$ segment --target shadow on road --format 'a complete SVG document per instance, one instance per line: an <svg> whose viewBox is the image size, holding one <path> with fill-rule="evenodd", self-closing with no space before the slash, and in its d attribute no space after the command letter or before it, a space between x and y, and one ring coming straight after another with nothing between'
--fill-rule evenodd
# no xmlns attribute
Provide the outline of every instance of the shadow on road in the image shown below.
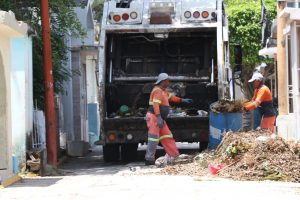
<svg viewBox="0 0 300 200"><path fill-rule="evenodd" d="M62 178L50 177L44 177L42 178L28 178L22 179L22 181L15 184L9 187L12 187L10 188L19 187L48 187L55 184L59 181L63 179Z"/></svg>
<svg viewBox="0 0 300 200"><path fill-rule="evenodd" d="M108 163L104 162L102 154L102 146L97 146L92 149L90 153L89 153L84 157L69 157L59 168L63 175L71 176L82 175L90 175L94 174L99 175L113 175L125 170L129 170L134 167L138 167L145 168L144 163L144 159L146 146L139 147L137 160L135 162L127 163L122 162ZM181 145L180 153L185 153L192 154L199 151L192 145L188 144L189 145ZM166 153L164 151L161 147L157 151L157 157L162 156Z"/></svg>

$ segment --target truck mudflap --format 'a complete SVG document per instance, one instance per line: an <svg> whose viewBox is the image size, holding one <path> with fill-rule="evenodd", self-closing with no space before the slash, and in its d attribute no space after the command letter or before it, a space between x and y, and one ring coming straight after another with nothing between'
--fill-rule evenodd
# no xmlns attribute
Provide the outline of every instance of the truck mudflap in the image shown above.
<svg viewBox="0 0 300 200"><path fill-rule="evenodd" d="M133 117L131 118L108 118L103 121L104 126L105 143L142 143L147 141L147 128L146 123L144 118L140 117ZM190 116L188 117L171 117L166 120L169 127L177 143L178 142L208 142L209 118L207 117Z"/></svg>

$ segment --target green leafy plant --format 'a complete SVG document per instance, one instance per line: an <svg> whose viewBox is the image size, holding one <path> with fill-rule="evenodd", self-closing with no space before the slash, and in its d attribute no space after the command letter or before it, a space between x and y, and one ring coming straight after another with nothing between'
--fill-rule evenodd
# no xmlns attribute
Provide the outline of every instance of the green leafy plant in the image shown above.
<svg viewBox="0 0 300 200"><path fill-rule="evenodd" d="M92 3L92 7L94 12L94 17L97 21L101 21L100 20L102 17L103 12L103 8L104 0L94 0L93 5Z"/></svg>
<svg viewBox="0 0 300 200"><path fill-rule="evenodd" d="M248 68L254 69L252 68L262 60L259 57L258 52L261 48L261 26L260 22L261 18L261 0L225 0L226 10L228 18L229 23L230 39L231 47L235 44L241 44L243 51L243 67ZM268 14L268 18L271 20L275 18L276 14L276 1L270 0L264 0ZM233 57L231 57L231 63L233 64ZM233 52L233 47L230 51ZM231 53L231 56L235 55Z"/></svg>
<svg viewBox="0 0 300 200"><path fill-rule="evenodd" d="M242 48L243 56L242 63L243 69L242 71L240 84L245 93L248 98L251 97L252 89L251 85L246 82L250 78L255 67L255 65L259 64L263 61L268 63L270 60L262 60L258 53L261 48L261 0L224 0L225 5L229 23L230 39L230 62L233 69L234 67L234 44L240 44ZM267 12L267 16L269 20L273 20L276 16L276 1L272 0L264 0Z"/></svg>
<svg viewBox="0 0 300 200"><path fill-rule="evenodd" d="M57 94L63 91L63 84L73 75L72 71L69 71L66 67L68 48L65 42L65 35L71 35L75 37L85 37L86 34L81 25L73 9L76 5L74 0L49 0L49 9L51 32L52 54L53 73L54 81L54 92ZM37 102L38 107L42 109L44 108L44 94L43 69L42 44L41 25L40 0L8 0L0 2L0 9L6 11L10 10L15 13L17 20L24 21L30 26L29 35L32 36L33 46L33 82L34 98Z"/></svg>

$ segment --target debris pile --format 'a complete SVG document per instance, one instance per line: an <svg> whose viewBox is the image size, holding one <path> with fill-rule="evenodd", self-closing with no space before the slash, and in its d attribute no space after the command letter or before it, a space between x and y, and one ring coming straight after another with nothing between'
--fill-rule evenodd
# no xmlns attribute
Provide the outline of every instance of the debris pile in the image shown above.
<svg viewBox="0 0 300 200"><path fill-rule="evenodd" d="M226 99L222 99L218 101L211 106L211 111L216 113L218 112L225 113L242 112L243 110L243 104L248 100L237 100L233 101Z"/></svg>
<svg viewBox="0 0 300 200"><path fill-rule="evenodd" d="M180 82L176 83L171 83L168 91L170 92L168 93L171 93L176 96L182 97L186 95L186 84L182 83L183 82Z"/></svg>
<svg viewBox="0 0 300 200"><path fill-rule="evenodd" d="M41 165L40 152L29 152L28 150L27 154L27 158L28 156L26 163L28 168L30 172L39 172L41 168Z"/></svg>
<svg viewBox="0 0 300 200"><path fill-rule="evenodd" d="M175 108L171 108L169 115L169 117L178 117L193 116L197 116L204 117L208 116L208 112L207 112L203 110L199 110L195 108L189 108L173 107Z"/></svg>
<svg viewBox="0 0 300 200"><path fill-rule="evenodd" d="M130 108L126 105L122 105L119 110L115 113L112 113L108 116L111 118L118 118L135 117L133 116L138 117L143 117L145 116L147 112L147 108L140 108L136 109Z"/></svg>
<svg viewBox="0 0 300 200"><path fill-rule="evenodd" d="M211 170L212 166L219 167L218 171L215 171L216 176L230 178L237 180L266 180L285 181L300 182L300 142L287 142L279 137L271 137L269 132L260 130L262 131L255 131L235 133L229 132L225 135L221 143L215 151L209 151L200 154L194 157L194 161L187 164L168 166L162 170L162 174L177 175L186 175L201 176L211 174L213 174Z"/></svg>
<svg viewBox="0 0 300 200"><path fill-rule="evenodd" d="M122 105L117 112L109 114L109 118L118 118L137 117L144 117L146 114L148 110L148 108L142 108L142 107L135 109L136 108L131 108L126 105ZM192 108L174 107L170 109L169 117L177 117L196 116L204 117L208 116L208 112L191 107Z"/></svg>

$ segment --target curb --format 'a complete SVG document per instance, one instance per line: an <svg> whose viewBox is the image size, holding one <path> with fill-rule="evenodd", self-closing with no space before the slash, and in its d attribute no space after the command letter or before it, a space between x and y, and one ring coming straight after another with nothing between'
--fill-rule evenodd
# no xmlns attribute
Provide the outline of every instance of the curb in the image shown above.
<svg viewBox="0 0 300 200"><path fill-rule="evenodd" d="M15 175L3 181L1 185L0 184L0 189L3 189L21 180L22 178L22 177L18 175Z"/></svg>

